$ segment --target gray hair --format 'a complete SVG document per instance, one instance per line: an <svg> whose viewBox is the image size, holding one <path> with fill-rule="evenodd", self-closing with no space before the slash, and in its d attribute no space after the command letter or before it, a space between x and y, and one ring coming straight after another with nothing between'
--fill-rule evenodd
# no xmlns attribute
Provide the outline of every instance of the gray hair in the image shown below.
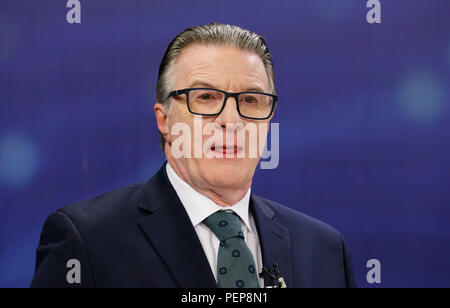
<svg viewBox="0 0 450 308"><path fill-rule="evenodd" d="M174 90L172 84L173 84L171 76L175 63L183 49L193 44L216 45L224 45L233 47L239 49L256 53L262 60L268 76L271 92L275 94L273 63L272 59L264 38L257 34L238 26L218 23L211 23L209 24L188 28L174 38L169 45L160 64L157 84L156 89L156 96L157 102L162 104L168 109L170 105L169 93ZM165 140L161 133L161 146L164 152Z"/></svg>

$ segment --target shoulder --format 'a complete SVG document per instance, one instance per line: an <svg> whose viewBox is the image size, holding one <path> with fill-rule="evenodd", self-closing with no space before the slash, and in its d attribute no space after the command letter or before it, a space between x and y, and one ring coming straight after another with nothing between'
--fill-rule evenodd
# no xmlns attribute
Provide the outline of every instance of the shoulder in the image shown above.
<svg viewBox="0 0 450 308"><path fill-rule="evenodd" d="M261 203L262 203L269 207L274 213L274 221L288 228L291 234L295 236L297 234L302 236L302 240L311 240L312 243L322 242L323 243L332 243L335 245L340 245L342 241L342 234L334 228L328 224L291 208L274 201L268 199L253 195L254 199Z"/></svg>
<svg viewBox="0 0 450 308"><path fill-rule="evenodd" d="M354 278L350 255L346 247L344 239L341 233L326 223L320 221L305 214L273 201L259 197L253 196L255 202L260 205L260 209L268 216L271 217L272 221L285 229L289 235L292 260L295 260L294 272L296 277L294 280L296 284L300 286L317 287L358 287Z"/></svg>
<svg viewBox="0 0 450 308"><path fill-rule="evenodd" d="M119 188L110 191L97 196L92 199L69 204L57 210L57 212L62 214L67 217L67 219L71 221L77 229L83 229L89 227L97 228L100 227L104 227L107 225L116 225L127 220L125 218L136 217L138 213L137 205L139 202L143 183L135 183Z"/></svg>

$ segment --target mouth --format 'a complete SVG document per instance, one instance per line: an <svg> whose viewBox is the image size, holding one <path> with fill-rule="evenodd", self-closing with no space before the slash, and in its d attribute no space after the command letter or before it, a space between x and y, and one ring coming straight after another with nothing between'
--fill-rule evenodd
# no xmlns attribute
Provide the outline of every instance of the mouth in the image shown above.
<svg viewBox="0 0 450 308"><path fill-rule="evenodd" d="M239 146L228 146L224 145L220 146L216 145L214 145L209 149L213 152L220 154L225 158L236 158L239 153L241 153L243 148Z"/></svg>

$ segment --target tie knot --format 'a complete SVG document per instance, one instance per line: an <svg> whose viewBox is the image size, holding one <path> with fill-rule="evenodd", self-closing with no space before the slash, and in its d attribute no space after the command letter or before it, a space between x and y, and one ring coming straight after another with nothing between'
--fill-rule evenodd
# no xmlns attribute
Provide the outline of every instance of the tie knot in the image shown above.
<svg viewBox="0 0 450 308"><path fill-rule="evenodd" d="M211 230L217 237L220 241L224 241L230 238L235 237L239 237L244 238L239 217L233 212L228 213L228 212L219 211L212 214L203 221Z"/></svg>

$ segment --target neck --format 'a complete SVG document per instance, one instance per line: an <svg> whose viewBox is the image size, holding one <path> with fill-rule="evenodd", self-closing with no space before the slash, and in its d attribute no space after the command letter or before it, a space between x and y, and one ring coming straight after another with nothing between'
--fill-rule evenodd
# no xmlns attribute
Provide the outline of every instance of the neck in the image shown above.
<svg viewBox="0 0 450 308"><path fill-rule="evenodd" d="M223 207L231 206L242 200L248 191L251 185L251 181L246 185L244 185L238 188L234 187L212 187L205 185L195 185L186 169L182 164L178 164L175 160L170 154L170 145L166 144L165 151L168 162L174 171L178 176L195 190L204 196L208 198L216 204Z"/></svg>

